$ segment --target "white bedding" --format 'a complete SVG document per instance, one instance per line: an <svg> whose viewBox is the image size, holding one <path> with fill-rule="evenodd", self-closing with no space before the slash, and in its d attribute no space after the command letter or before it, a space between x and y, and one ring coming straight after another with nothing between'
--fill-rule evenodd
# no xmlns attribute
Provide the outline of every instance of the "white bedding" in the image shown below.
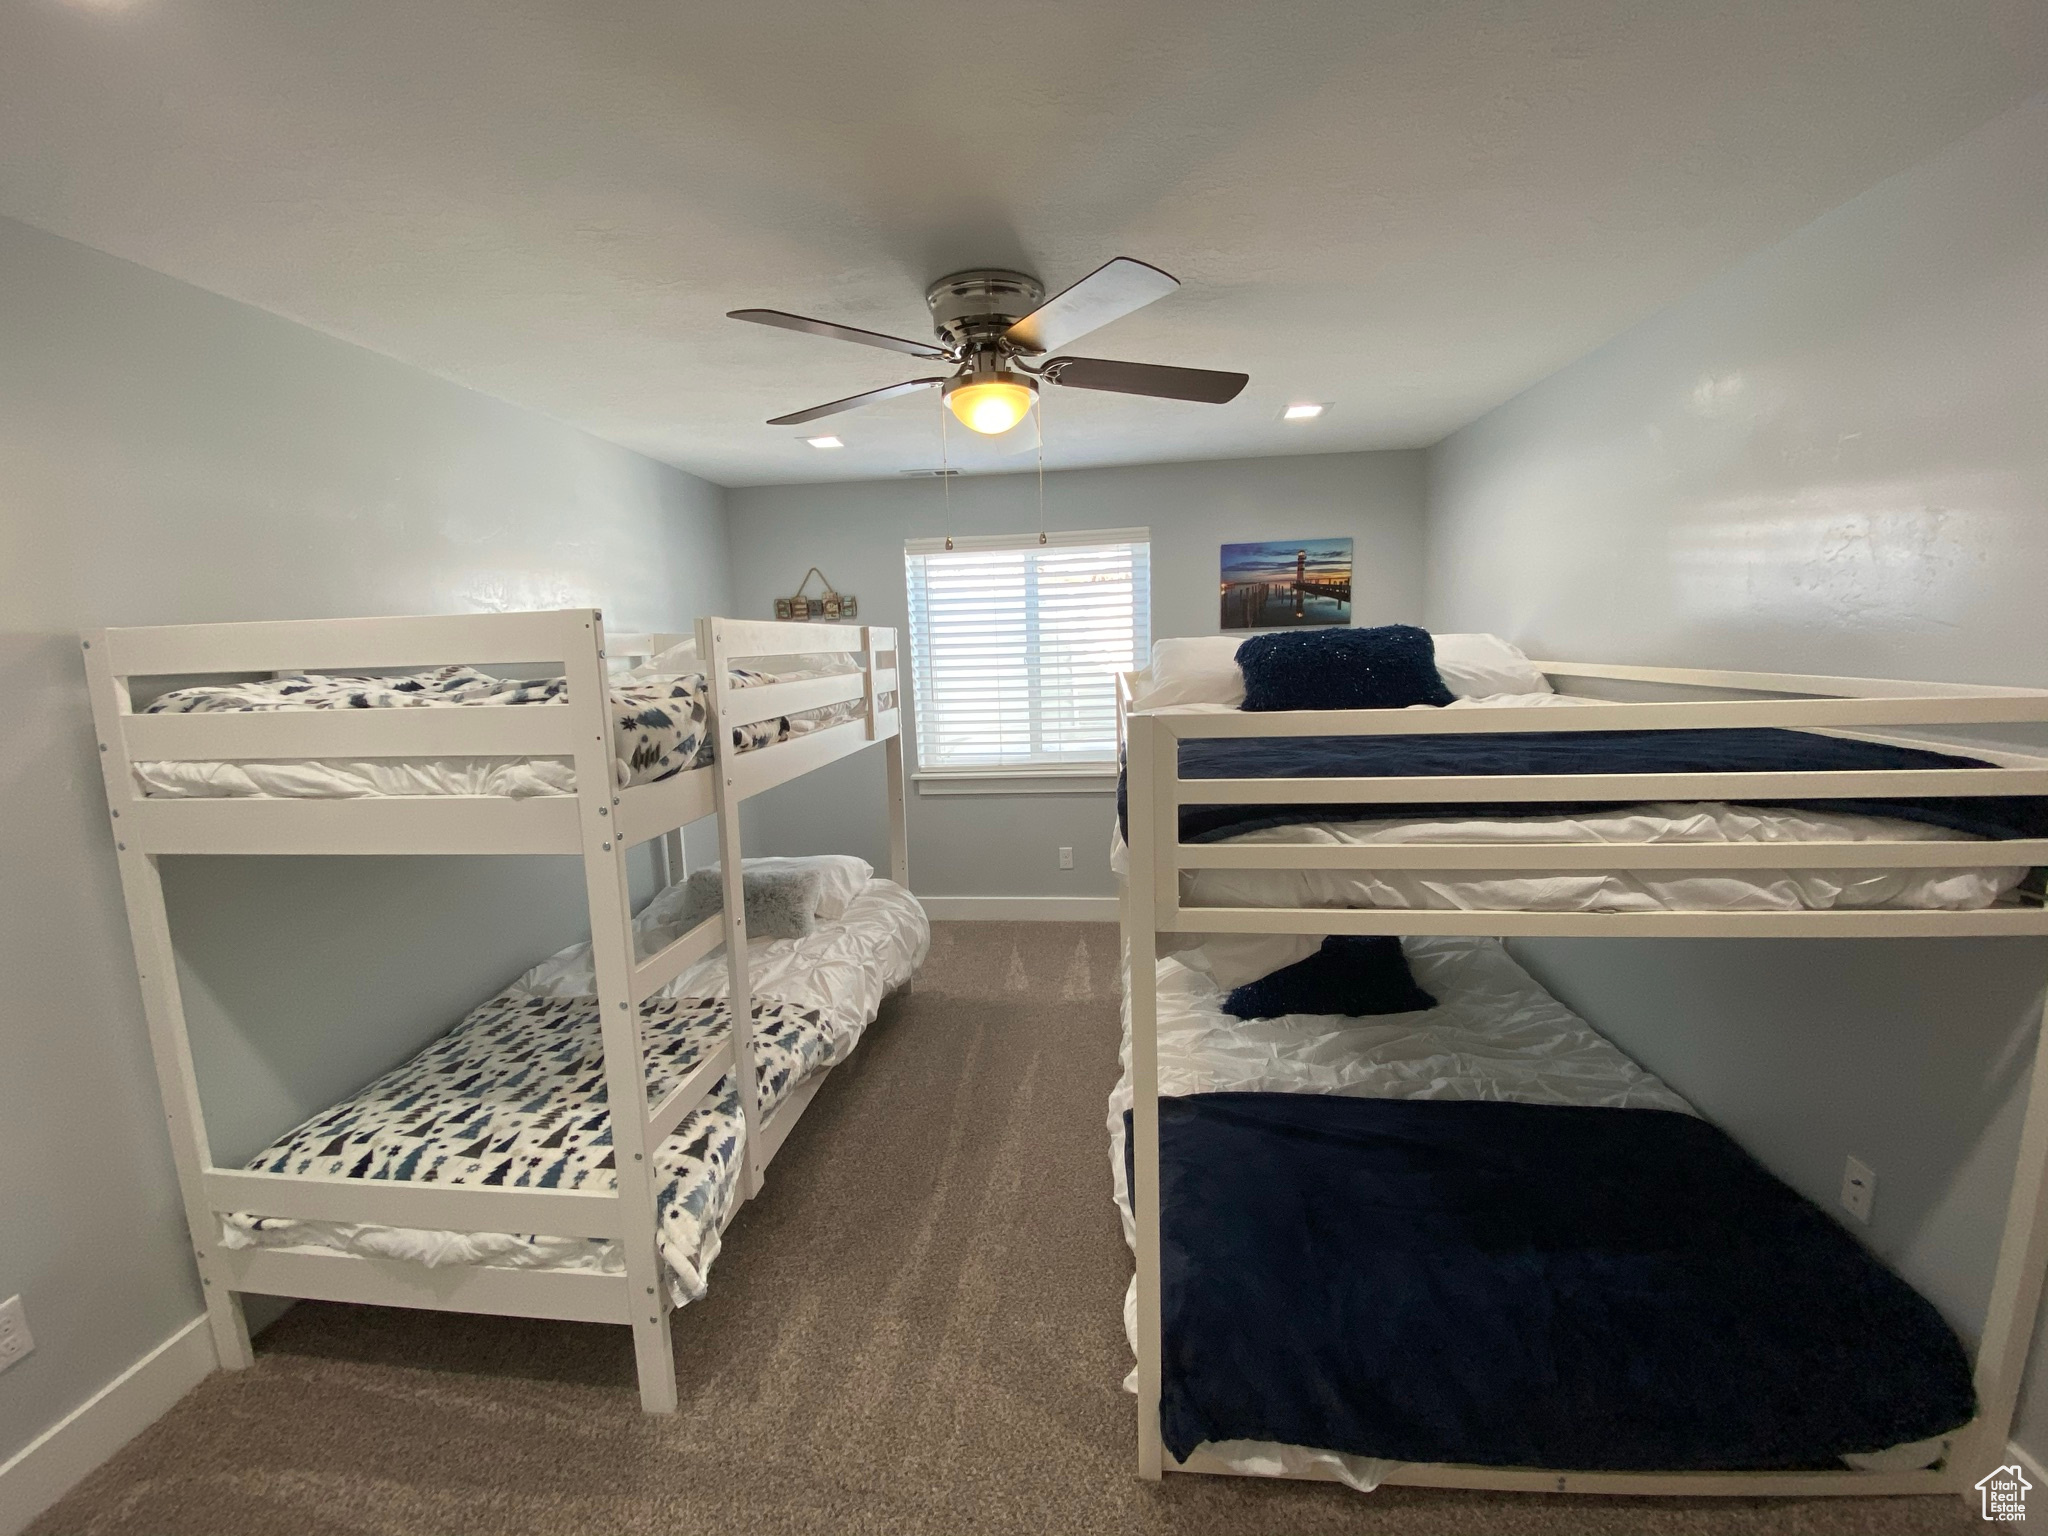
<svg viewBox="0 0 2048 1536"><path fill-rule="evenodd" d="M1587 912L1682 910L1721 912L1889 908L1968 911L1989 906L2026 876L2026 868L1879 868L1811 870L1488 872L1441 873L1403 870L1195 870L1182 874L1181 899L1186 906L1281 906ZM1724 844L1940 840L1964 834L1901 819L1699 802L1640 805L1592 816L1486 820L1368 820L1301 824L1246 833L1224 840L1232 844L1330 845L1601 842L1619 844Z"/></svg>
<svg viewBox="0 0 2048 1536"><path fill-rule="evenodd" d="M871 1022L884 996L915 972L929 948L930 925L920 904L903 886L876 877L854 898L840 922L820 922L812 934L801 939L752 940L748 945L750 982L757 1002L768 998L794 1007L817 1009L835 1021ZM566 948L520 976L507 991L534 996L588 995L596 990L588 942ZM724 999L729 989L729 971L722 949L696 963L659 991L657 997ZM641 954L651 953L680 935L673 921L682 908L680 883L657 896L634 920Z"/></svg>
<svg viewBox="0 0 2048 1536"><path fill-rule="evenodd" d="M1542 872L1314 870L1184 870L1180 898L1184 906L1388 907L1405 909L1587 912L1676 911L1779 911L1872 908L1970 911L1991 905L2026 877L2025 867L1953 868L1924 869L1735 870L1694 873L1647 871ZM1958 840L1966 835L1904 819L1706 802L1649 803L1581 816L1417 820L1389 817L1301 824L1249 832L1220 840L1230 844L1350 845L1452 843L1532 844L1570 842L1705 844ZM1515 694L1459 699L1448 707L1569 707L1594 701L1555 694ZM1121 876L1129 867L1120 827L1112 833L1111 865ZM1220 713L1226 706L1190 706Z"/></svg>
<svg viewBox="0 0 2048 1536"><path fill-rule="evenodd" d="M910 979L929 949L929 925L917 900L901 886L879 879L870 882L839 921L821 923L804 939L760 942L749 946L755 1013L773 1012L792 1020L790 1045L763 1057L763 1071L788 1068L778 1090L785 1095L809 1072L843 1060L878 1013L883 997ZM298 1252L340 1251L429 1265L473 1264L622 1273L624 1263L616 1241L521 1234L467 1233L335 1223L269 1223L236 1216L224 1223L222 1241L228 1247L264 1246ZM716 1093L657 1150L657 1170L670 1202L679 1194L707 1209L665 1210L662 1251L669 1268L672 1298L678 1307L703 1294L705 1276L718 1250L718 1228L729 1207L744 1134L736 1099ZM585 1000L595 991L588 943L570 947L528 972L470 1018L525 1001L537 1005ZM723 999L730 990L722 951L693 966L649 1003L688 998L708 1005ZM648 948L675 936L661 921L680 906L680 887L670 887L636 920ZM731 1149L711 1158L699 1151L706 1138Z"/></svg>

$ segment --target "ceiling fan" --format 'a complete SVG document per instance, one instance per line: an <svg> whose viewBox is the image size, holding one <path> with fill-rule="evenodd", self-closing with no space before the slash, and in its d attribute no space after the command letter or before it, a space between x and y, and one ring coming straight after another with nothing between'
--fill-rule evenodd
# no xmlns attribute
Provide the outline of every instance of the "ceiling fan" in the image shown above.
<svg viewBox="0 0 2048 1536"><path fill-rule="evenodd" d="M1218 404L1233 400L1248 382L1247 374L1079 357L1055 357L1035 366L1030 362L1166 295L1180 285L1169 273L1131 258L1119 256L1047 301L1038 278L1006 269L971 269L939 278L925 294L938 343L917 341L769 309L743 309L729 312L731 318L878 347L956 366L954 373L913 379L770 419L769 426L797 425L936 386L954 415L971 430L994 436L1011 429L1030 411L1042 380L1076 388Z"/></svg>

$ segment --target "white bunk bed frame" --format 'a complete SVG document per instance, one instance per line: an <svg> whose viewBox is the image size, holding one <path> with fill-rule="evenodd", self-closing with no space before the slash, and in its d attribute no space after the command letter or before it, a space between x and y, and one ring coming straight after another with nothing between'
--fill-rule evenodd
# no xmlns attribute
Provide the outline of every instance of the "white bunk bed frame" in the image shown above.
<svg viewBox="0 0 2048 1536"><path fill-rule="evenodd" d="M678 1406L667 1288L661 1281L651 1150L733 1070L747 1135L736 1206L760 1190L764 1170L816 1091L819 1073L762 1120L753 1060L738 807L746 799L879 742L886 749L892 880L908 885L897 634L889 628L699 619L695 636L708 679L710 764L644 785L616 789L607 661L660 652L684 636L607 636L598 610L102 629L83 636L99 750L154 1058L214 1345L223 1368L253 1362L240 1292L631 1326L643 1409L665 1414ZM157 861L172 854L566 854L584 865L617 1178L615 1193L460 1187L278 1175L216 1166L208 1144ZM350 799L173 799L144 797L132 772L135 761L494 756L572 759L576 793L551 797L429 796ZM136 714L130 679L433 667L456 663L538 666L568 678L566 703L503 707ZM422 1264L352 1255L222 1247L221 1215L241 1211L314 1221L618 1239L624 1274ZM637 1005L723 943L731 967L728 1039L657 1102L649 1103ZM718 818L724 909L655 953L637 955L628 888L628 849L657 838L662 872L680 876L682 827L709 815ZM828 650L856 652L859 672L736 689L728 681L733 660ZM742 753L730 749L733 727L849 701L862 705L858 718Z"/></svg>
<svg viewBox="0 0 2048 1536"><path fill-rule="evenodd" d="M1406 802L1604 800L1619 802L1908 796L2048 795L2048 759L1916 734L1948 727L2048 722L2048 690L1800 675L1535 662L1558 685L1644 684L1695 695L1693 699L1594 703L1557 711L1478 706L1458 709L1216 713L1174 708L1130 711L1135 673L1119 677L1119 717L1126 746L1129 872L1121 892L1133 1044L1139 1476L1158 1480L1164 1470L1238 1476L1205 1446L1177 1462L1162 1447L1159 1413L1162 1368L1157 998L1153 956L1159 933L1259 933L1617 937L1910 937L2048 935L2048 913L2037 894L1976 911L1630 912L1626 913L1180 906L1180 871L1200 868L1464 870L1700 870L2048 865L2048 839L1624 845L1606 843L1366 845L1182 844L1180 805L1372 802L1376 809ZM1635 730L1781 726L1992 758L1997 768L1816 772L1462 777L1181 779L1177 743L1202 738ZM2046 1009L1974 1379L1980 1409L1939 1467L1914 1471L1614 1472L1440 1464L1401 1464L1384 1479L1388 1484L1468 1489L1644 1495L1785 1496L1968 1493L1976 1478L2008 1459L2007 1443L2048 1257L2048 1013Z"/></svg>

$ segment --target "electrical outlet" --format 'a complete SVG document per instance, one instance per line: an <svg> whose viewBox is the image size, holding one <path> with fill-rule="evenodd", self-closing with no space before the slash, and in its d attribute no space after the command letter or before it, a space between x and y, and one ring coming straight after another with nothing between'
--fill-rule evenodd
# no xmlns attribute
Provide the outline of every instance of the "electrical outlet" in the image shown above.
<svg viewBox="0 0 2048 1536"><path fill-rule="evenodd" d="M1058 849L1058 867L1062 870L1073 870L1074 864L1073 847L1063 846Z"/></svg>
<svg viewBox="0 0 2048 1536"><path fill-rule="evenodd" d="M31 1352L34 1346L19 1296L15 1296L0 1304L0 1371L4 1371Z"/></svg>
<svg viewBox="0 0 2048 1536"><path fill-rule="evenodd" d="M1876 1176L1875 1171L1851 1155L1846 1161L1839 1203L1854 1217L1865 1225L1871 1222L1875 1198Z"/></svg>

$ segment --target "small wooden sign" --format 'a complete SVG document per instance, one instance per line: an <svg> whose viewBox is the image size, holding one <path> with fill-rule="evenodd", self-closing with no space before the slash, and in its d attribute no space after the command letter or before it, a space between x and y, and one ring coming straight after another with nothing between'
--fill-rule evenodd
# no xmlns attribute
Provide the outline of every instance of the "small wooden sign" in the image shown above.
<svg viewBox="0 0 2048 1536"><path fill-rule="evenodd" d="M774 599L774 616L779 621L807 621L815 619L850 620L859 614L855 596L836 592L819 568L812 567L792 597ZM821 595L807 598L805 591L812 577L817 577L823 589Z"/></svg>

